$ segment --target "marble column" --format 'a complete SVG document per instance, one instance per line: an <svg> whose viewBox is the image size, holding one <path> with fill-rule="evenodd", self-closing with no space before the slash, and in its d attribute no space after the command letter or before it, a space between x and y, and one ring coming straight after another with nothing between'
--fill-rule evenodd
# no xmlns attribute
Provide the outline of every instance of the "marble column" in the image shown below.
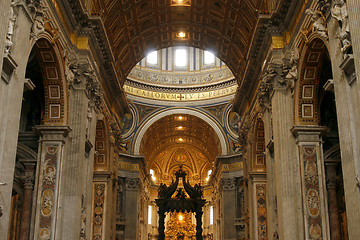
<svg viewBox="0 0 360 240"><path fill-rule="evenodd" d="M0 231L2 238L7 239L10 218L11 202L16 154L22 101L27 61L26 53L30 52L29 38L31 25L32 23L23 7L13 9L16 16L16 22L13 28L14 34L11 39L14 44L11 48L11 53L4 53L5 44L4 43L8 30L9 23L11 15L10 4L11 0L2 0L0 3L0 37L0 68L1 72L0 83L0 170L0 205L3 214L0 218ZM3 79L3 73L7 76Z"/></svg>
<svg viewBox="0 0 360 240"><path fill-rule="evenodd" d="M34 176L36 163L33 161L22 161L25 167L25 176L23 201L22 212L21 221L20 234L19 239L22 240L29 240L30 232L31 211L32 209L32 197L35 177Z"/></svg>
<svg viewBox="0 0 360 240"><path fill-rule="evenodd" d="M299 162L295 152L295 141L290 129L293 127L293 100L291 92L290 85L284 77L282 62L283 55L282 51L272 51L272 58L275 63L271 63L263 77L262 82L262 88L267 89L271 105L271 111L273 135L273 162L272 167L273 171L274 191L276 195L276 202L278 231L279 239L304 239L303 224L303 216L301 196L301 186L299 168Z"/></svg>
<svg viewBox="0 0 360 240"><path fill-rule="evenodd" d="M339 213L337 200L336 181L337 183L336 174L336 169L337 163L326 163L326 169L327 177L326 175L327 181L327 187L328 197L329 207L330 229L331 239L334 240L341 240L341 234L339 217Z"/></svg>
<svg viewBox="0 0 360 240"><path fill-rule="evenodd" d="M40 135L39 146L38 176L37 200L35 212L35 222L34 239L41 239L54 240L56 232L56 218L58 210L59 188L60 183L61 167L63 160L63 151L67 136L70 131L69 126L44 126L42 125L35 128Z"/></svg>
<svg viewBox="0 0 360 240"><path fill-rule="evenodd" d="M298 159L300 160L301 186L301 190L303 202L304 220L304 227L305 239L330 239L329 225L326 190L325 173L322 146L322 141L321 136L322 132L326 131L326 127L318 126L295 126L292 130L297 140L298 152Z"/></svg>
<svg viewBox="0 0 360 240"><path fill-rule="evenodd" d="M67 71L73 71L75 80L69 84L69 112L71 113L68 118L68 123L72 130L68 145L64 152L64 161L62 165L62 182L60 191L62 197L59 202L60 210L58 216L57 226L59 229L56 234L56 239L70 239L89 237L90 233L90 224L85 224L87 216L91 216L93 185L94 153L96 126L95 102L92 98L92 93L97 91L92 87L98 83L89 59L77 52L77 60L70 59L69 64L73 67ZM101 104L96 102L98 106Z"/></svg>
<svg viewBox="0 0 360 240"><path fill-rule="evenodd" d="M236 217L235 213L236 205L235 198L236 200L235 193L235 179L233 178L224 178L222 179L221 180L221 186L222 190L221 197L221 213L222 213L221 217L222 235L222 239L225 240L235 239L236 237L236 232L235 221Z"/></svg>
<svg viewBox="0 0 360 240"><path fill-rule="evenodd" d="M126 214L125 212L126 217L125 236L125 240L133 240L138 239L139 228L138 223L138 213L139 193L139 189L141 182L139 178L126 178L125 181L126 197L125 208Z"/></svg>

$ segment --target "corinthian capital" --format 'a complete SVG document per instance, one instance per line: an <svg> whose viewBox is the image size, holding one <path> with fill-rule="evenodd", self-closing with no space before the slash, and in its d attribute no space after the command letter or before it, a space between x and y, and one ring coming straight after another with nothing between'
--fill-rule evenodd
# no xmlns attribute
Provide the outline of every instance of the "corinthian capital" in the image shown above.
<svg viewBox="0 0 360 240"><path fill-rule="evenodd" d="M221 182L222 189L226 191L235 190L235 179L231 179L233 178L229 179L222 179Z"/></svg>
<svg viewBox="0 0 360 240"><path fill-rule="evenodd" d="M33 175L27 175L29 176L25 176L24 183L24 187L28 189L33 189L34 185L34 180L35 180Z"/></svg>
<svg viewBox="0 0 360 240"><path fill-rule="evenodd" d="M90 100L95 106L99 106L101 104L103 96L102 90L100 86L100 82L99 82L94 70L86 60L74 59L69 59L65 56L65 74L69 85L85 87L87 93Z"/></svg>
<svg viewBox="0 0 360 240"><path fill-rule="evenodd" d="M126 178L125 182L126 190L131 191L137 191L139 188L141 184L141 183L140 179L136 178Z"/></svg>

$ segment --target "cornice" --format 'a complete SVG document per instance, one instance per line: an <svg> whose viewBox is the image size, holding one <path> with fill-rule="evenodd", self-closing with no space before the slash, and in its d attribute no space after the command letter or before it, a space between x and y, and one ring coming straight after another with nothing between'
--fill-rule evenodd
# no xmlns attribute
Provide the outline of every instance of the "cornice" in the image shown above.
<svg viewBox="0 0 360 240"><path fill-rule="evenodd" d="M180 87L168 86L170 87L152 85L144 83L142 83L128 79L127 79L126 83L127 85L137 87L142 89L151 90L162 92L180 92L184 93L193 92L200 92L212 90L215 90L234 85L236 84L236 79L232 79L225 82L223 82L203 87L202 86L196 87L192 86L186 87Z"/></svg>
<svg viewBox="0 0 360 240"><path fill-rule="evenodd" d="M102 20L98 17L89 17L84 11L79 1L77 0L70 0L68 1L57 1L58 5L67 21L71 31L79 36L87 36L89 39L90 51L92 52L92 56L97 60L97 65L102 76L103 81L102 81L105 92L106 98L112 98L111 104L109 105L111 109L115 109L118 111L115 115L121 116L130 111L129 108L124 91L122 90L121 77L117 76L113 65L114 57L111 51L110 44L106 34Z"/></svg>
<svg viewBox="0 0 360 240"><path fill-rule="evenodd" d="M247 61L248 63L243 77L239 81L240 85L234 99L232 111L242 114L246 111L249 101L254 100L254 95L256 92L256 87L259 82L259 77L261 73L262 65L265 59L267 53L270 49L272 41L272 36L283 36L285 30L289 27L290 23L289 19L293 17L298 1L292 0L282 0L278 8L275 13L273 13L271 17L265 15L260 17L253 39L252 45L247 57Z"/></svg>

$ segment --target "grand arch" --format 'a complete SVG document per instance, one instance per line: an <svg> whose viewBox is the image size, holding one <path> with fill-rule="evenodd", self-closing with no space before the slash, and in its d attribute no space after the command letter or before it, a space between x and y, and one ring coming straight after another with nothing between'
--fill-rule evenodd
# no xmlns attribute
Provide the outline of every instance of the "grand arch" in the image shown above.
<svg viewBox="0 0 360 240"><path fill-rule="evenodd" d="M140 145L142 138L146 131L153 123L162 118L166 116L177 114L186 114L193 115L207 122L215 131L220 141L221 147L221 153L222 155L226 155L228 151L227 147L226 140L221 129L213 119L212 119L208 116L198 111L192 109L180 108L173 108L175 109L166 110L162 112L156 114L156 115L149 119L141 126L139 131L135 138L134 145L133 143L134 149L134 154L138 155L139 153L140 155Z"/></svg>

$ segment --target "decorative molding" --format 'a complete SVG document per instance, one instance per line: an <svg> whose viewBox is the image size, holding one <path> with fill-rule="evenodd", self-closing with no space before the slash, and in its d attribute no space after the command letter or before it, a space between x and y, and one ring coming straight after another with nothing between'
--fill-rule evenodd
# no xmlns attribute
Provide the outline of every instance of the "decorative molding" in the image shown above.
<svg viewBox="0 0 360 240"><path fill-rule="evenodd" d="M92 225L92 235L91 239L94 240L100 240L104 239L104 221L105 203L106 183L97 182L99 183L93 183L93 204Z"/></svg>
<svg viewBox="0 0 360 240"><path fill-rule="evenodd" d="M1 75L1 79L7 84L9 84L10 80L11 80L12 74L17 67L18 65L16 61L13 58L10 53L5 53L3 59L3 66Z"/></svg>
<svg viewBox="0 0 360 240"><path fill-rule="evenodd" d="M174 71L164 71L160 69L148 68L136 65L131 71L128 76L126 80L134 83L143 84L149 87L157 88L158 84L163 87L176 88L178 87L182 89L192 88L203 88L203 86L210 87L215 84L217 85L223 82L227 82L230 80L234 80L234 77L232 73L229 68L223 66L206 69L202 69L198 71L190 71L186 72L173 70Z"/></svg>
<svg viewBox="0 0 360 240"><path fill-rule="evenodd" d="M24 187L26 189L33 189L35 180L35 178L33 174L35 173L32 172L28 175L27 176L25 172Z"/></svg>
<svg viewBox="0 0 360 240"><path fill-rule="evenodd" d="M220 184L221 186L223 191L231 191L235 190L236 183L235 179L222 179L220 180Z"/></svg>
<svg viewBox="0 0 360 240"><path fill-rule="evenodd" d="M60 163L62 156L63 141L58 139L56 144L53 140L50 144L41 140L42 147L42 151L40 165L41 170L38 187L38 199L41 199L38 202L36 217L35 235L40 239L53 240L55 239L54 232L55 228L54 221L54 216L56 216L57 210L57 206L59 186L59 172L55 170L57 169ZM55 134L59 134L58 132Z"/></svg>
<svg viewBox="0 0 360 240"><path fill-rule="evenodd" d="M256 200L257 220L257 230L258 240L267 240L268 238L267 220L266 199L266 184L257 184L255 185L256 189Z"/></svg>
<svg viewBox="0 0 360 240"><path fill-rule="evenodd" d="M305 146L301 146L301 157L303 162L304 172L305 177L304 180L304 186L303 193L305 204L307 211L305 224L308 229L307 231L309 239L322 239L324 236L324 232L325 230L322 225L322 211L325 211L321 207L320 187L318 178L319 178L318 172L317 159L318 155L317 154L316 145L307 145Z"/></svg>
<svg viewBox="0 0 360 240"><path fill-rule="evenodd" d="M310 126L303 125L305 126L294 126L291 130L291 131L296 138L297 140L297 142L319 142L320 140L321 135L327 131L328 131L328 128L323 126Z"/></svg>
<svg viewBox="0 0 360 240"><path fill-rule="evenodd" d="M40 141L59 141L64 143L66 138L71 131L71 128L68 126L50 126L42 125L38 125L34 127L35 132L37 132L38 133L40 137Z"/></svg>
<svg viewBox="0 0 360 240"><path fill-rule="evenodd" d="M284 63L269 63L262 76L259 84L258 93L257 97L259 102L260 107L266 107L271 110L271 103L270 98L273 91L279 89L289 89L293 90L298 73L297 66L298 58L298 53L299 52L295 51L291 53L291 58L283 58L282 61Z"/></svg>
<svg viewBox="0 0 360 240"><path fill-rule="evenodd" d="M125 181L125 187L127 191L137 191L141 186L141 180L138 178L126 178Z"/></svg>
<svg viewBox="0 0 360 240"><path fill-rule="evenodd" d="M110 177L112 173L108 171L94 171L93 180L95 182L108 182L110 179Z"/></svg>
<svg viewBox="0 0 360 240"><path fill-rule="evenodd" d="M347 76L346 78L348 82L349 85L352 85L356 80L356 74L355 69L354 58L353 54L346 54L344 59L341 63L339 67L345 72Z"/></svg>
<svg viewBox="0 0 360 240"><path fill-rule="evenodd" d="M65 74L67 81L69 85L75 88L85 88L87 94L90 101L89 103L89 107L94 107L101 108L98 106L102 105L103 96L103 92L98 79L95 73L95 71L87 61L88 60L84 60L73 58L75 59L69 59L68 56L65 60Z"/></svg>

